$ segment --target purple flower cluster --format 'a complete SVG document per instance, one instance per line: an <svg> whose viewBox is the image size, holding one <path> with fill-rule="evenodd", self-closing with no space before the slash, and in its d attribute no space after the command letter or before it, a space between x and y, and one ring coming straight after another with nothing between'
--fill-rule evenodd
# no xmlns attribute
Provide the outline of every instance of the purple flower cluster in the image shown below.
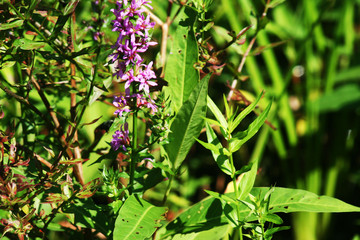
<svg viewBox="0 0 360 240"><path fill-rule="evenodd" d="M148 50L149 47L157 44L156 42L152 42L149 34L149 30L154 28L155 23L150 21L150 15L144 16L144 10L142 6L150 7L151 0L118 0L116 3L119 8L111 10L117 18L113 22L113 31L119 32L119 36L116 43L113 47L115 51L111 56L112 63L115 63L115 76L125 82L125 94L120 96L114 96L113 105L118 109L113 113L121 117L125 117L127 113L137 109L144 108L149 109L153 112L157 112L157 106L150 96L150 87L158 85L152 80L157 78L152 68L153 62L146 65L140 54ZM128 133L127 124L124 124L121 131L116 131L111 142L112 149L116 150L121 147L126 152L126 148Z"/></svg>
<svg viewBox="0 0 360 240"><path fill-rule="evenodd" d="M113 136L113 140L112 138L111 143L112 148L116 151L117 150L121 147L125 152L127 151L126 146L129 145L129 134L128 125L126 122L123 126L122 124L121 130L117 130Z"/></svg>
<svg viewBox="0 0 360 240"><path fill-rule="evenodd" d="M115 52L112 56L112 61L116 63L116 73L117 77L125 80L127 70L129 65L134 66L133 73L138 71L145 65L142 65L143 60L139 54L147 51L148 47L158 44L155 42L151 42L149 34L150 29L154 28L155 23L150 21L149 15L145 18L143 12L145 11L141 7L145 5L151 8L149 4L151 0L132 0L130 5L127 0L121 0L117 2L119 10L111 9L117 18L113 21L114 25L112 31L119 31L119 36L115 45L114 44Z"/></svg>

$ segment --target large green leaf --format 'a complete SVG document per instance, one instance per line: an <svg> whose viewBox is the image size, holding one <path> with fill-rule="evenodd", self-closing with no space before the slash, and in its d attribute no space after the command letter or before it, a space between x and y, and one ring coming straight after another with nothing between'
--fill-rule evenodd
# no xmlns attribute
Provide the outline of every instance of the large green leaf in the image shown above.
<svg viewBox="0 0 360 240"><path fill-rule="evenodd" d="M183 7L180 11L173 24L171 24L177 28L170 32L169 43L171 43L171 48L165 68L165 75L164 79L168 82L168 88L170 96L171 96L172 104L176 112L179 110L183 103L187 100L191 93L198 83L200 79L199 71L194 68L194 64L198 62L198 48L193 26L197 16L197 12L193 9L189 7Z"/></svg>
<svg viewBox="0 0 360 240"><path fill-rule="evenodd" d="M204 200L192 206L183 212L175 219L160 229L157 233L157 239L162 239L173 235L180 234L187 234L205 231L217 226L227 225L228 221L223 214L224 203L218 199L211 197L209 197Z"/></svg>
<svg viewBox="0 0 360 240"><path fill-rule="evenodd" d="M134 240L143 240L150 237L155 232L156 228L161 227L160 221L163 220L166 209L165 207L157 207L138 197L139 196L132 195L126 200L124 204L121 208L118 216L116 220L115 225L113 237L114 240L125 240L129 239Z"/></svg>
<svg viewBox="0 0 360 240"><path fill-rule="evenodd" d="M220 200L211 196L192 206L183 212L174 220L161 228L158 233L156 239L165 239L169 236L172 236L178 234L185 234L191 236L195 233L197 233L228 224L228 215L234 215L235 209L234 204L228 205L225 200ZM271 213L284 212L288 213L293 212L360 212L360 208L346 203L340 200L331 197L323 196L319 196L313 193L304 190L275 187L274 191L271 195L269 209ZM259 196L262 200L270 188L262 187L260 188L253 188L251 194L255 196ZM240 203L240 220L244 220L248 215L250 211L248 207L244 204ZM247 218L247 221L253 221L257 219L254 216ZM228 197L234 198L234 193L228 193ZM248 197L246 201L249 201Z"/></svg>
<svg viewBox="0 0 360 240"><path fill-rule="evenodd" d="M181 165L190 149L199 135L204 123L204 119L206 112L206 104L208 85L208 81L211 75L207 75L207 76L203 78L196 88L194 89L189 98L183 105L177 114L170 128L171 132L169 135L169 144L165 145L165 149L168 154L170 161L173 170L175 170Z"/></svg>
<svg viewBox="0 0 360 240"><path fill-rule="evenodd" d="M308 191L297 189L284 188L276 187L274 191L271 195L270 204L269 209L271 213L282 212L288 213L291 212L360 212L360 208L349 204L335 198L330 197L326 196L318 196L318 195ZM251 193L256 196L257 194L265 195L269 188L254 188Z"/></svg>

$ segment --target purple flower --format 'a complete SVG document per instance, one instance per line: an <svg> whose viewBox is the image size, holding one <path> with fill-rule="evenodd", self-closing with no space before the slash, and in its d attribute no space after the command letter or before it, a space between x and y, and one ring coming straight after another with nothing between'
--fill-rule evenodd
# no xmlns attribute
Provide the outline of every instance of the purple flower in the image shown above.
<svg viewBox="0 0 360 240"><path fill-rule="evenodd" d="M111 146L115 151L119 149L121 147L126 153L127 149L126 146L130 145L129 144L129 139L128 135L129 135L128 125L126 122L121 128L121 129L114 132L116 133L112 136L113 138L111 141Z"/></svg>
<svg viewBox="0 0 360 240"><path fill-rule="evenodd" d="M117 18L113 21L114 25L112 30L120 33L114 48L116 52L111 55L113 62L117 62L116 71L115 75L119 78L123 78L124 73L127 65L140 66L143 60L139 54L147 51L148 47L151 46L156 45L156 42L150 42L149 30L153 28L155 24L154 22L150 22L150 16L145 17L143 14L144 11L141 7L145 5L151 8L150 4L151 0L132 0L128 6L129 1L117 1L118 9L113 9L111 10Z"/></svg>
<svg viewBox="0 0 360 240"><path fill-rule="evenodd" d="M120 116L121 118L124 111L125 112L130 112L127 99L123 96L115 96L113 101L113 105L118 108L114 113L115 114Z"/></svg>
<svg viewBox="0 0 360 240"><path fill-rule="evenodd" d="M147 51L149 47L158 44L152 41L148 31L154 28L155 23L150 21L150 16L148 15L145 17L143 13L145 11L141 6L146 6L152 9L150 0L118 0L116 3L118 8L110 10L114 13L116 18L113 22L113 30L119 33L118 39L113 47L114 53L110 55L112 63L115 63L115 71L114 76L125 81L125 96L114 96L113 104L117 109L114 114L124 118L123 114L131 111L133 107L138 108L145 108L149 109L153 112L157 112L157 106L149 95L150 87L158 85L151 79L156 79L156 75L152 69L153 61L147 65L143 64L143 60L139 54ZM115 132L111 141L111 145L114 150L122 149L123 151L127 151L126 147L130 145L128 136L129 132L127 122L120 129Z"/></svg>
<svg viewBox="0 0 360 240"><path fill-rule="evenodd" d="M153 29L155 25L155 22L150 22L150 16L148 15L145 20L142 14L137 20L136 24L135 29L139 30L143 30L145 33L145 35L148 35L148 31L149 29ZM139 35L144 36L142 32L139 32Z"/></svg>
<svg viewBox="0 0 360 240"><path fill-rule="evenodd" d="M149 93L149 87L152 86L156 86L157 84L157 83L153 81L148 81L151 79L155 79L156 77L155 73L151 70L151 69L153 62L150 62L149 65L143 65L141 66L146 67L145 70L140 70L138 79L140 83L139 87L139 91L143 91L142 90L146 93Z"/></svg>
<svg viewBox="0 0 360 240"><path fill-rule="evenodd" d="M155 103L151 98L148 94L147 97L147 99L145 96L138 94L137 95L137 107L140 108L145 107L152 110L153 112L157 112L157 107Z"/></svg>
<svg viewBox="0 0 360 240"><path fill-rule="evenodd" d="M132 69L130 69L127 73L123 75L122 79L125 80L126 80L125 87L125 89L129 89L132 82L134 82L139 81L136 75L134 75L134 70Z"/></svg>

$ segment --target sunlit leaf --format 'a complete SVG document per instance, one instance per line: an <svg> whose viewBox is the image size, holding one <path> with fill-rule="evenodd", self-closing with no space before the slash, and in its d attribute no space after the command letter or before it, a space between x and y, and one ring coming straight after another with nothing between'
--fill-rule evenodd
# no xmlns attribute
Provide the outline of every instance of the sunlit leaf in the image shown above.
<svg viewBox="0 0 360 240"><path fill-rule="evenodd" d="M0 23L0 31L3 30L5 30L13 28L19 27L23 25L24 20L16 19L18 20L11 21L13 22L5 23Z"/></svg>
<svg viewBox="0 0 360 240"><path fill-rule="evenodd" d="M228 128L228 124L225 118L222 113L216 105L208 95L207 97L207 105L210 111L213 113L215 117L221 125L223 129L227 129Z"/></svg>
<svg viewBox="0 0 360 240"><path fill-rule="evenodd" d="M262 218L265 220L268 222L269 222L279 225L283 223L283 220L278 215L274 214L273 214L269 213L271 214L267 214Z"/></svg>
<svg viewBox="0 0 360 240"><path fill-rule="evenodd" d="M63 159L58 163L62 164L71 165L82 163L88 160L89 159Z"/></svg>
<svg viewBox="0 0 360 240"><path fill-rule="evenodd" d="M232 133L241 122L248 114L254 110L257 104L260 100L263 94L263 93L264 92L260 93L253 103L252 103L239 113L237 117L231 123L229 127L229 132Z"/></svg>
<svg viewBox="0 0 360 240"><path fill-rule="evenodd" d="M157 228L161 226L160 221L164 219L164 215L166 211L166 207L157 207L140 198L137 196L131 195L125 202L121 208L118 216L116 220L115 225L113 237L114 240L129 240L127 239L136 240L136 239L141 240L151 237Z"/></svg>
<svg viewBox="0 0 360 240"><path fill-rule="evenodd" d="M6 61L0 64L0 69L3 69L11 67L15 65L16 61Z"/></svg>
<svg viewBox="0 0 360 240"><path fill-rule="evenodd" d="M226 174L230 176L232 175L231 165L229 159L229 157L225 154L224 154L219 150L224 149L221 143L217 137L214 131L208 123L206 123L206 132L208 143L215 145L218 150L216 151L212 151L212 154L215 161L221 170Z"/></svg>
<svg viewBox="0 0 360 240"><path fill-rule="evenodd" d="M178 234L187 234L200 232L220 226L228 225L228 216L233 214L236 211L233 204L229 205L223 201L213 197L209 197L192 206L183 212L176 218L158 231L159 235L156 239L164 238ZM285 212L360 212L360 208L346 203L335 198L324 196L319 196L313 193L303 190L275 187L274 191L271 195L270 206L270 213ZM246 217L248 222L256 220L257 219L253 216L248 217L250 211L249 207L240 202L239 207L240 220L244 220ZM263 198L270 188L253 188L250 194ZM227 196L233 198L234 193L228 193ZM282 229L278 229L278 231L287 229L287 226ZM249 201L248 197L245 201Z"/></svg>
<svg viewBox="0 0 360 240"><path fill-rule="evenodd" d="M291 229L290 228L290 226L283 226L279 227L274 227L266 230L265 233L265 237L269 237L276 233L277 232L287 230Z"/></svg>
<svg viewBox="0 0 360 240"><path fill-rule="evenodd" d="M165 68L165 75L164 79L168 82L168 89L171 97L171 101L176 112L179 110L183 103L185 103L189 97L191 93L198 83L200 79L199 71L193 67L198 61L198 48L193 27L197 15L196 11L189 7L182 7L172 26L176 26L175 30L170 32L169 43L171 44L171 48Z"/></svg>
<svg viewBox="0 0 360 240"><path fill-rule="evenodd" d="M243 173L240 176L241 179L238 186L239 196L238 200L243 200L247 198L253 187L255 182L258 166L258 160L257 160L254 162L250 163L251 167L250 171L247 171ZM247 167L245 167L244 171L247 170Z"/></svg>
<svg viewBox="0 0 360 240"><path fill-rule="evenodd" d="M242 145L246 142L257 133L260 128L264 123L269 112L271 107L271 101L268 106L265 109L249 126L246 131L247 131L247 134L244 138L240 139L233 138L229 143L229 151L231 152L235 152L240 149Z"/></svg>
<svg viewBox="0 0 360 240"><path fill-rule="evenodd" d="M211 75L207 75L205 78L204 77L195 89L194 89L189 98L183 105L177 114L170 128L171 132L169 135L169 144L165 145L165 148L168 154L173 170L178 169L178 168L184 160L193 144L194 144L195 140L199 135L204 123L204 119L206 112L206 101L208 86L208 81Z"/></svg>
<svg viewBox="0 0 360 240"><path fill-rule="evenodd" d="M211 191L209 190L205 190L205 192L209 194L211 196L218 199L223 200L221 201L232 203L236 203L236 199L233 198L228 195L224 194L219 194L221 193Z"/></svg>
<svg viewBox="0 0 360 240"><path fill-rule="evenodd" d="M51 40L52 38L52 40L57 38L57 37L61 32L61 31L64 27L64 26L69 18L70 16L71 15L66 15L64 16L62 15L58 17L54 28L50 37Z"/></svg>
<svg viewBox="0 0 360 240"><path fill-rule="evenodd" d="M88 198L94 195L96 191L100 184L100 179L98 178L91 181L84 185L82 189L77 193L76 192L76 197L79 198Z"/></svg>
<svg viewBox="0 0 360 240"><path fill-rule="evenodd" d="M284 0L273 0L268 4L267 5L268 8L273 8L282 3L286 1Z"/></svg>
<svg viewBox="0 0 360 240"><path fill-rule="evenodd" d="M66 6L64 10L64 13L62 14L66 15L71 14L74 10L75 12L75 9L77 5L80 1L81 0L70 0L70 1Z"/></svg>
<svg viewBox="0 0 360 240"><path fill-rule="evenodd" d="M211 143L207 143L202 141L198 139L196 139L202 146L218 155L220 154L220 149L218 147Z"/></svg>
<svg viewBox="0 0 360 240"><path fill-rule="evenodd" d="M44 42L33 41L28 39L23 38L21 39L16 39L13 44L14 47L16 48L20 48L24 50L30 50L42 48L46 46L46 43Z"/></svg>

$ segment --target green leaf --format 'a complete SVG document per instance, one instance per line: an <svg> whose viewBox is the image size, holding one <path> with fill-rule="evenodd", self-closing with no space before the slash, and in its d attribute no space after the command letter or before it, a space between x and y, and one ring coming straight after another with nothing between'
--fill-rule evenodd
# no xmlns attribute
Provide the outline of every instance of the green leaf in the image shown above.
<svg viewBox="0 0 360 240"><path fill-rule="evenodd" d="M248 114L254 110L257 104L260 100L263 94L263 92L261 92L257 98L256 97L255 101L248 106L242 111L239 114L235 119L230 125L229 128L229 132L232 133L241 122Z"/></svg>
<svg viewBox="0 0 360 240"><path fill-rule="evenodd" d="M255 182L258 166L258 160L254 161L256 162L249 163L253 165L251 165L251 170L247 172L243 173L243 175L239 184L238 189L240 193L239 196L238 200L243 200L247 198L253 187Z"/></svg>
<svg viewBox="0 0 360 240"><path fill-rule="evenodd" d="M268 8L273 8L280 4L284 2L286 0L273 0L268 4L267 5Z"/></svg>
<svg viewBox="0 0 360 240"><path fill-rule="evenodd" d="M198 141L202 146L218 155L220 154L220 149L216 147L217 146L211 143L207 143L202 141L198 139L195 140Z"/></svg>
<svg viewBox="0 0 360 240"><path fill-rule="evenodd" d="M0 69L3 69L11 67L14 65L15 65L16 61L5 61L1 63L0 64Z"/></svg>
<svg viewBox="0 0 360 240"><path fill-rule="evenodd" d="M286 212L284 213L293 212L360 212L360 208L346 203L338 199L326 196L319 196L313 193L303 190L297 189L283 188L275 187L275 189L271 196L269 208L269 212L273 213L278 212ZM262 195L265 195L267 191L267 188L255 188L252 192L253 195L257 195L261 192Z"/></svg>
<svg viewBox="0 0 360 240"><path fill-rule="evenodd" d="M183 212L175 219L160 229L157 233L157 239L166 239L166 237L172 236L178 234L185 234L202 232L213 228L219 226L228 225L228 221L224 214L225 203L218 199L212 197L208 197L202 201L192 206Z"/></svg>
<svg viewBox="0 0 360 240"><path fill-rule="evenodd" d="M217 149L219 149L219 151L212 151L212 155L213 155L215 161L221 170L226 174L230 176L232 175L231 165L229 159L225 154L221 154L221 153L220 149L224 149L221 143L217 137L214 131L208 123L207 122L205 123L206 127L206 132L208 143L210 143L216 146Z"/></svg>
<svg viewBox="0 0 360 240"><path fill-rule="evenodd" d="M192 206L183 212L176 218L165 226L158 232L157 239L161 239L178 234L186 234L199 232L214 228L219 226L228 225L228 216L232 214L236 211L233 205L229 205L213 197L209 197ZM324 196L319 196L313 193L303 190L283 188L277 188L276 186L274 191L271 195L270 208L270 213L283 212L360 212L360 208L353 206L335 198ZM253 216L248 216L250 212L250 208L242 203L239 203L240 220L246 220L249 222L257 219ZM256 196L261 195L260 198L263 198L270 188L253 188L251 193ZM233 197L235 193L230 193L226 196ZM279 228L278 231L287 229L287 227Z"/></svg>
<svg viewBox="0 0 360 240"><path fill-rule="evenodd" d="M198 61L198 48L193 27L197 14L195 10L189 7L182 7L177 17L172 25L176 26L175 30L171 32L169 41L172 43L165 68L165 75L164 79L168 82L168 88L171 98L172 104L176 113L182 105L189 97L191 93L198 83L200 79L199 71L193 67Z"/></svg>
<svg viewBox="0 0 360 240"><path fill-rule="evenodd" d="M206 194L207 193L211 196L218 199L223 201L227 203L236 203L236 199L233 198L228 195L224 194L219 194L221 193L211 191L209 190L205 190Z"/></svg>
<svg viewBox="0 0 360 240"><path fill-rule="evenodd" d="M244 166L239 170L236 171L235 174L238 175L248 172L252 169L253 163L249 163L249 164Z"/></svg>
<svg viewBox="0 0 360 240"><path fill-rule="evenodd" d="M70 16L71 15L67 15L63 16L59 16L57 20L54 28L50 37L50 40L53 40L57 38L57 37L61 32L61 31L64 27L64 26L69 18Z"/></svg>
<svg viewBox="0 0 360 240"><path fill-rule="evenodd" d="M28 39L23 38L21 39L16 39L13 44L14 47L16 48L20 48L24 50L30 50L37 49L45 47L46 43L44 42L33 41Z"/></svg>
<svg viewBox="0 0 360 240"><path fill-rule="evenodd" d="M283 220L278 215L269 213L270 214L265 215L263 218L263 220L267 220L265 221L269 222L279 225L283 223Z"/></svg>
<svg viewBox="0 0 360 240"><path fill-rule="evenodd" d="M148 161L153 165L153 166L162 170L166 173L169 178L169 175L175 175L175 173L168 167L170 166L165 165L161 162Z"/></svg>
<svg viewBox="0 0 360 240"><path fill-rule="evenodd" d="M74 10L75 12L75 9L77 5L80 1L81 0L70 0L70 1L66 6L64 10L64 13L62 14L66 15L71 14Z"/></svg>
<svg viewBox="0 0 360 240"><path fill-rule="evenodd" d="M5 30L13 28L19 27L23 25L24 20L16 19L18 20L15 20L9 23L0 23L0 31L3 30Z"/></svg>
<svg viewBox="0 0 360 240"><path fill-rule="evenodd" d="M272 102L269 103L269 104L263 112L250 124L247 130L246 129L247 135L243 138L242 139L236 138L232 138L229 142L229 151L231 152L235 152L240 149L242 145L246 142L257 133L261 126L263 125L270 110Z"/></svg>
<svg viewBox="0 0 360 240"><path fill-rule="evenodd" d="M75 220L76 225L81 225L79 226L90 228L95 228L99 231L106 235L108 235L110 231L110 226L114 223L108 220L110 219L105 216L110 216L103 213L107 211L110 212L110 208L106 206L99 207L93 202L91 198L89 198L80 200L76 198L74 204L66 205L63 209L65 213L70 213L74 214Z"/></svg>
<svg viewBox="0 0 360 240"><path fill-rule="evenodd" d="M88 102L89 106L91 106L105 91L95 86L96 87L94 87L89 100L89 104Z"/></svg>
<svg viewBox="0 0 360 240"><path fill-rule="evenodd" d="M199 136L204 122L204 117L206 113L206 99L208 87L208 81L211 75L207 75L207 76L203 78L196 88L194 89L189 98L180 109L175 118L170 128L171 132L169 135L169 144L165 145L165 149L168 154L170 161L172 169L175 170L179 167L184 160L187 154L194 143L196 138Z"/></svg>
<svg viewBox="0 0 360 240"><path fill-rule="evenodd" d="M225 118L222 113L216 105L208 95L207 98L207 105L210 110L214 115L215 117L221 125L221 127L225 130L229 129L228 128L228 124Z"/></svg>
<svg viewBox="0 0 360 240"><path fill-rule="evenodd" d="M115 223L114 234L114 240L128 240L126 239L137 240L135 239L142 240L148 238L155 232L156 228L161 227L160 221L164 219L163 215L167 212L165 207L157 207L138 197L139 196L131 195L125 202L121 208L118 216Z"/></svg>
<svg viewBox="0 0 360 240"><path fill-rule="evenodd" d="M217 121L212 119L206 118L205 119L205 120L207 123L221 127L221 124Z"/></svg>
<svg viewBox="0 0 360 240"><path fill-rule="evenodd" d="M232 116L232 108L230 108L228 103L227 100L226 96L224 95L223 94L223 98L225 109L226 117L228 120L229 122L229 120Z"/></svg>
<svg viewBox="0 0 360 240"><path fill-rule="evenodd" d="M40 0L32 0L30 5L26 12L25 16L27 17L25 18L29 18L31 15L36 6L42 1Z"/></svg>
<svg viewBox="0 0 360 240"><path fill-rule="evenodd" d="M274 227L270 229L266 230L265 235L266 240L268 238L277 232L281 231L288 230L292 227L288 226L282 226L280 227Z"/></svg>

